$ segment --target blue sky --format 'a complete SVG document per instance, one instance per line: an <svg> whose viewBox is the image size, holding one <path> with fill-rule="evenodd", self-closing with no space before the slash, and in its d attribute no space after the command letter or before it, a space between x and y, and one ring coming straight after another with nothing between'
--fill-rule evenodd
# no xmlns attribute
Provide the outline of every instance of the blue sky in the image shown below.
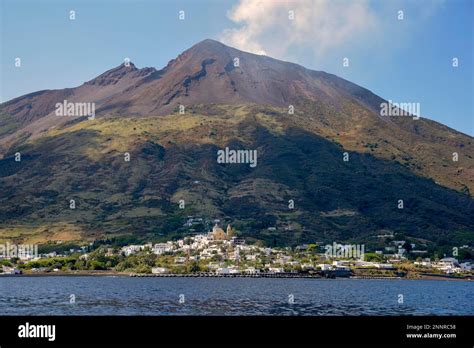
<svg viewBox="0 0 474 348"><path fill-rule="evenodd" d="M74 87L121 63L128 56L139 68L149 66L161 68L185 49L206 38L217 39L238 48L255 52L264 51L267 55L301 64L308 68L333 73L369 89L384 98L397 102L420 102L422 116L435 120L470 135L474 135L474 74L472 66L474 49L473 20L473 0L439 0L400 1L340 0L330 1L308 0L291 1L277 0L261 3L256 0L237 1L213 0L176 1L120 0L64 0L1 0L1 80L0 101L5 101L21 95L43 89ZM459 57L459 68L452 68L452 57ZM186 17L184 21L179 20L177 13L184 9ZM76 20L69 20L69 10L76 10ZM288 22L288 10L294 11L294 21ZM16 56L21 58L21 69L14 66ZM349 67L342 67L343 57L349 58ZM404 20L398 20L399 10L403 10Z"/></svg>

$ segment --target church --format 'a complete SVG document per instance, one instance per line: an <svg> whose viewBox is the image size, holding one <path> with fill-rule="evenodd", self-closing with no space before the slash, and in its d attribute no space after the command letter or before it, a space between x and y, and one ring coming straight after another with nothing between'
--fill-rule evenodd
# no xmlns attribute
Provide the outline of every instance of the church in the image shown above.
<svg viewBox="0 0 474 348"><path fill-rule="evenodd" d="M216 223L213 228L211 233L214 240L229 240L234 236L234 232L232 228L229 223L227 226L226 232L221 228L219 227L217 223Z"/></svg>

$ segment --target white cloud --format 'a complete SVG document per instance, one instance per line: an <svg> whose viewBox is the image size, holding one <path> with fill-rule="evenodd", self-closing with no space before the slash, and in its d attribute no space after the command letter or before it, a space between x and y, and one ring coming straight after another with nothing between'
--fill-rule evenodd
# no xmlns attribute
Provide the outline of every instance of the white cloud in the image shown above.
<svg viewBox="0 0 474 348"><path fill-rule="evenodd" d="M278 57L284 57L292 46L306 47L311 49L315 55L320 55L329 49L349 43L374 30L377 25L377 17L366 0L353 1L335 0L300 0L296 1L278 0L240 0L238 4L229 11L228 16L238 27L224 30L220 38L224 43L237 48L259 54L267 54ZM294 11L294 20L289 20L289 11Z"/></svg>
<svg viewBox="0 0 474 348"><path fill-rule="evenodd" d="M402 0L387 1L363 0L240 0L226 15L234 23L233 27L225 29L220 36L220 40L224 43L242 50L283 59L299 58L302 53L311 55L313 59L326 58L335 53L341 55L356 52L377 52L377 54L388 54L391 50L407 43L416 32L423 29L423 24L433 16L444 5L444 0L434 0L414 2ZM405 17L404 21L397 21L398 10L404 10ZM289 20L289 11L294 11L294 20Z"/></svg>

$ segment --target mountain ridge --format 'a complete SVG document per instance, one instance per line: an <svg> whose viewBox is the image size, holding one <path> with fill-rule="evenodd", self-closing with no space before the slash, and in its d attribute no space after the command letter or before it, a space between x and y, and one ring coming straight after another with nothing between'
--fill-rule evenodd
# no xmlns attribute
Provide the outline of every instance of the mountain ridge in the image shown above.
<svg viewBox="0 0 474 348"><path fill-rule="evenodd" d="M440 148L436 150L436 154L419 156L413 166L416 173L432 178L443 185L470 193L474 193L474 159L468 154L474 152L474 142L472 137L425 118L413 122L407 117L385 117L380 115L380 104L386 101L369 90L327 72L310 70L300 65L241 51L208 38L194 45L170 61L160 70L150 67L138 69L131 61L127 66L123 63L74 88L41 91L16 98L0 105L0 112L6 115L7 122L0 120L0 158L20 138L36 139L52 128L62 127L71 122L71 118L59 118L54 115L56 102L66 100L70 102L94 102L96 106L96 116L117 115L139 117L171 114L180 105L187 107L198 104L231 104L235 105L249 103L287 108L291 105L302 108L310 114L316 109L330 110L335 116L329 119L324 115L314 121L317 125L312 128L353 151L370 151L384 158L391 158L394 151L401 154L394 157L402 164L415 157L409 147L449 147L449 153ZM450 168L448 160L456 152L460 154L469 165L456 168L447 173L439 168ZM343 103L358 103L350 110L344 110ZM386 141L397 148L385 148ZM239 58L238 67L234 66L234 58ZM375 142L384 148L374 147ZM354 115L356 111L365 116ZM303 105L314 104L309 108Z"/></svg>
<svg viewBox="0 0 474 348"><path fill-rule="evenodd" d="M382 229L435 244L468 243L474 227L468 217L473 215L474 171L474 139L433 121L422 118L381 116L378 108L384 100L368 90L331 74L309 70L296 64L243 52L211 40L204 40L179 55L160 70L121 64L74 88L35 92L0 105L0 183L4 191L0 201L0 237L21 240L62 240L127 235L156 238L188 233L182 226L186 215L199 215L234 222L244 237L284 244L336 238L350 240L373 239ZM259 155L257 168L216 163L216 151L227 146L236 149L256 149ZM73 103L95 102L96 117L56 117L55 104L64 100ZM293 213L287 210L287 200L294 198L298 207ZM66 203L73 197L79 208L71 212ZM176 208L180 199L188 202L184 211ZM397 209L398 199L404 200L406 210ZM15 153L21 153L22 162L15 162ZM131 162L124 162L125 152L131 156ZM349 215L338 215L339 210L350 211ZM289 224L293 226L291 232L284 228ZM276 233L267 229L275 226ZM453 161L455 151L459 160Z"/></svg>

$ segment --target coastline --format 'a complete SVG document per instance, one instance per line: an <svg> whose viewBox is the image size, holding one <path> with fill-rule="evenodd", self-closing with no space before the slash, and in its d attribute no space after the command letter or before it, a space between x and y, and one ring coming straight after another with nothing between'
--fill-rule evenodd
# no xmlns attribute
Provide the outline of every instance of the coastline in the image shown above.
<svg viewBox="0 0 474 348"><path fill-rule="evenodd" d="M80 271L76 272L34 272L36 273L31 272L19 274L0 274L0 279L3 277L57 277L55 276L62 277L80 277L87 276L102 277L119 276L123 277L130 276L130 273L119 272L109 271Z"/></svg>
<svg viewBox="0 0 474 348"><path fill-rule="evenodd" d="M343 279L365 280L369 279L384 280L426 280L449 281L473 281L474 279L469 276L463 278L440 274L430 274L424 273L410 274L406 277L386 276L364 276L332 277L326 277L319 274L285 274L273 273L251 274L218 274L212 273L200 274L196 273L180 274L148 274L108 271L78 271L76 272L41 272L33 273L31 272L19 274L0 274L0 279L3 277L7 278L16 277L87 277L91 276L96 277L125 277L148 278L250 278L257 279L255 278L288 279Z"/></svg>

